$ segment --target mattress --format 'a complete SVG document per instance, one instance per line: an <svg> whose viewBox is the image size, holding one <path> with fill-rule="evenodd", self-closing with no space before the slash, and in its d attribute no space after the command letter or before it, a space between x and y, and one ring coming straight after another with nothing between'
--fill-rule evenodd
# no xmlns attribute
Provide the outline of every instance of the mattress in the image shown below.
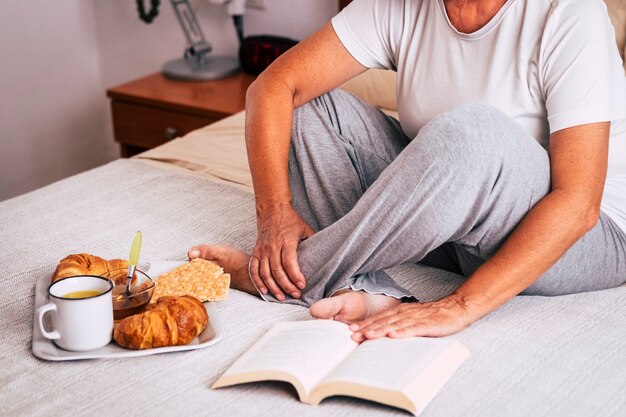
<svg viewBox="0 0 626 417"><path fill-rule="evenodd" d="M257 297L231 290L228 300L215 303L223 329L223 338L219 343L199 350L142 357L71 362L49 362L36 359L31 352L35 282L48 279L58 261L69 253L86 251L106 257L125 257L133 231L141 228L144 238L142 259L184 260L188 247L199 242L232 244L250 252L256 237L254 198L252 192L185 168L158 166L143 159L119 160L21 196L0 203L0 261L2 265L0 285L0 416L87 415L91 416L132 415L178 416L185 415L238 416L406 416L404 412L369 402L342 397L332 398L315 407L300 403L290 385L270 382L248 384L213 391L209 388L219 375L276 322L311 319L305 308L264 302ZM423 417L582 416L623 417L626 410L626 287L559 297L520 296L454 337L470 349L471 355L425 410ZM421 300L433 300L451 292L461 281L460 276L417 265L404 265L388 270L389 274Z"/></svg>

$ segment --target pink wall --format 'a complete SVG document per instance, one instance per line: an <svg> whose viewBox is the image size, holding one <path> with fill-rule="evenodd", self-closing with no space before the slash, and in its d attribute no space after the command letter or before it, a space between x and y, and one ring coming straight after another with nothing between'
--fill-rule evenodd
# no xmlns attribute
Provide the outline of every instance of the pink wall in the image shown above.
<svg viewBox="0 0 626 417"><path fill-rule="evenodd" d="M115 157L115 149L109 144L110 130L106 104L102 99L102 89L96 37L94 9L91 3L79 0L65 0L60 2L5 0L0 3L0 124L2 131L0 138L0 199L11 197L108 161Z"/></svg>
<svg viewBox="0 0 626 417"><path fill-rule="evenodd" d="M137 18L134 0L67 0L52 2L45 0L1 0L0 5L0 114L0 200L12 197L115 159L118 155L118 149L113 140L109 106L104 92L108 87L158 71L165 61L181 56L185 46L184 39L169 3L164 0L160 16L150 25L146 25ZM270 33L302 39L322 25L336 12L336 0L266 0L269 8L265 11L250 10L246 16L246 34ZM200 25L217 53L235 55L237 48L236 36L224 7L194 0Z"/></svg>

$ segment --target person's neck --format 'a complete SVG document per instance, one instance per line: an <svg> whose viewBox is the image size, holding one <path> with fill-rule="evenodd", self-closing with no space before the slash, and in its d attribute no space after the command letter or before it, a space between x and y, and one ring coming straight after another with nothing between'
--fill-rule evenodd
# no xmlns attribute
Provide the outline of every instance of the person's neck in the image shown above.
<svg viewBox="0 0 626 417"><path fill-rule="evenodd" d="M471 33L477 31L488 23L498 12L506 2L508 0L443 0L448 17L451 23L459 32L466 33Z"/></svg>

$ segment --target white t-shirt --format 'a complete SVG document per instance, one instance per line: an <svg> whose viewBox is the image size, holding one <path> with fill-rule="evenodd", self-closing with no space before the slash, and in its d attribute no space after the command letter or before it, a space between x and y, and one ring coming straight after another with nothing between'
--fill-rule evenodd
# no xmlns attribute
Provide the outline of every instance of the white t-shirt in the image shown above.
<svg viewBox="0 0 626 417"><path fill-rule="evenodd" d="M547 150L550 133L572 126L611 120L611 130L608 174L601 208L626 232L626 79L606 8L602 0L508 0L488 24L471 34L460 33L450 23L442 0L356 0L331 20L333 27L341 41L353 57L366 67L397 70L397 92L400 123L407 136L413 139L421 127L437 115L468 102L482 102L497 108L510 116Z"/></svg>

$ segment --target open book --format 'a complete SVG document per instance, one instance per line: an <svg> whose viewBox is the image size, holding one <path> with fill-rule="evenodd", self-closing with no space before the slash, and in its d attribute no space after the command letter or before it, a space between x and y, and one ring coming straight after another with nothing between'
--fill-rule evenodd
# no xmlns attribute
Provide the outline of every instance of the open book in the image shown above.
<svg viewBox="0 0 626 417"><path fill-rule="evenodd" d="M419 414L469 355L468 350L457 341L449 339L419 338L395 339L384 338L371 340L358 344L350 338L352 333L344 323L326 320L278 323L232 365L215 383L211 388L218 388L243 383L270 380L284 381L292 384L296 389L301 401L315 405L320 403L324 398L335 395L351 396L373 401L407 410L415 415Z"/></svg>

